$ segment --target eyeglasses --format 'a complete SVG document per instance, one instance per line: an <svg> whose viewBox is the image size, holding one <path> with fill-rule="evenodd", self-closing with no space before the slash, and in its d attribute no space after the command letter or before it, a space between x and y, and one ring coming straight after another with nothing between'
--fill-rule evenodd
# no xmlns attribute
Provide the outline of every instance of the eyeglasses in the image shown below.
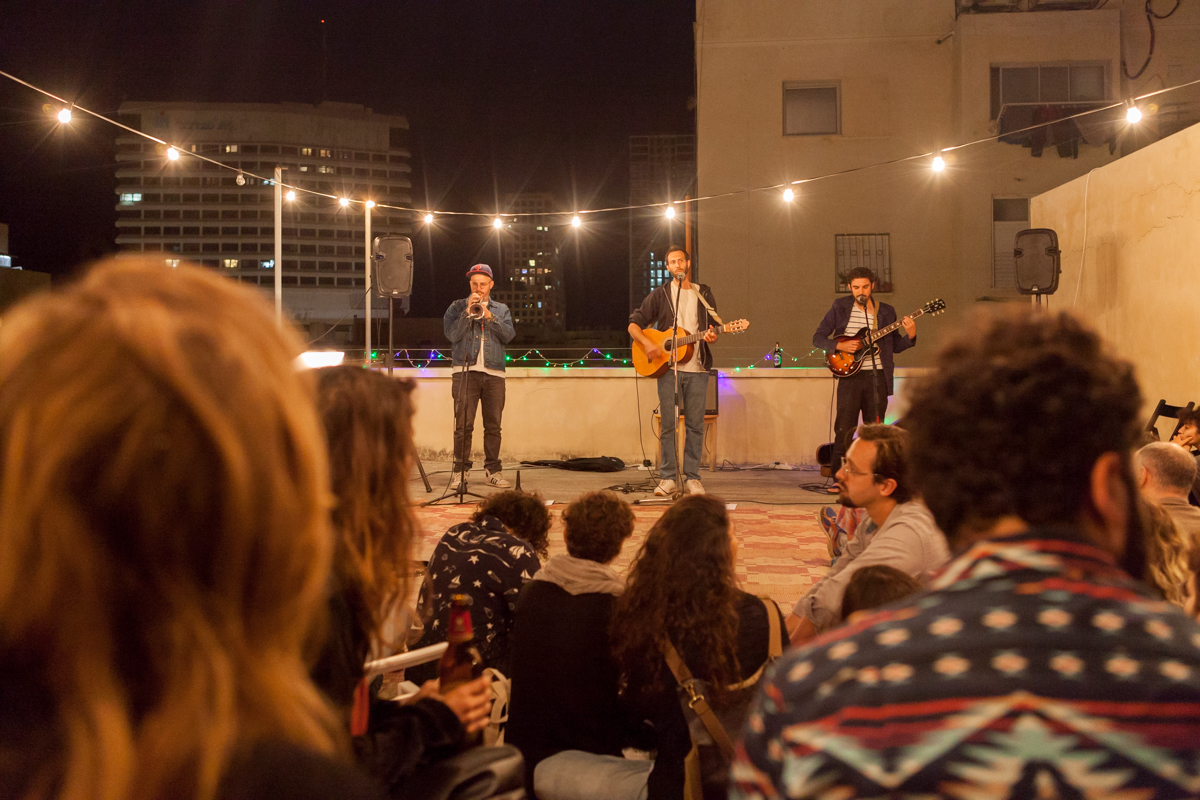
<svg viewBox="0 0 1200 800"><path fill-rule="evenodd" d="M875 473L872 471L864 471L857 468L847 459L843 461L841 469L849 476L869 476Z"/></svg>

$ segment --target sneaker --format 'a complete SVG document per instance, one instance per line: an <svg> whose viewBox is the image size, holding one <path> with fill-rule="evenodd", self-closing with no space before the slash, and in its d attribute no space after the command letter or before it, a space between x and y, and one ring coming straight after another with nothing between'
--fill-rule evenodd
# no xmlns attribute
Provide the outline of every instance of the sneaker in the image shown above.
<svg viewBox="0 0 1200 800"><path fill-rule="evenodd" d="M453 473L448 489L451 491L457 490L461 486L463 473L457 471Z"/></svg>
<svg viewBox="0 0 1200 800"><path fill-rule="evenodd" d="M685 481L685 487L687 495L703 495L706 493L700 480L696 479L689 479Z"/></svg>
<svg viewBox="0 0 1200 800"><path fill-rule="evenodd" d="M510 488L512 484L505 479L500 472L492 473L485 473L485 480L489 485L500 488Z"/></svg>
<svg viewBox="0 0 1200 800"><path fill-rule="evenodd" d="M655 497L656 496L664 497L674 495L677 489L677 485L675 481L670 479L663 479L654 490Z"/></svg>

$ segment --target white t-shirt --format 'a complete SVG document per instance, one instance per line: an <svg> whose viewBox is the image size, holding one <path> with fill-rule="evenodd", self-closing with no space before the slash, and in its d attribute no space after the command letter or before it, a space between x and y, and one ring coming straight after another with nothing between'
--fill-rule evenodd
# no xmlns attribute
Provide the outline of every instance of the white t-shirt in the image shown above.
<svg viewBox="0 0 1200 800"><path fill-rule="evenodd" d="M499 370L490 369L485 366L485 354L487 333L486 328L488 322L483 324L483 332L474 328L480 323L473 321L471 324L473 329L470 332L472 336L480 338L480 344L479 353L476 362L468 369L471 371L481 372L496 377L505 378L506 372Z"/></svg>
<svg viewBox="0 0 1200 800"><path fill-rule="evenodd" d="M699 301L696 289L683 289L679 296L679 308L677 316L676 327L680 328L689 333L698 333L697 329L699 313ZM695 350L692 357L685 363L680 364L679 368L680 372L705 372L700 356L699 349L702 343L696 342L693 346ZM675 285L667 285L669 302L674 306L676 289Z"/></svg>

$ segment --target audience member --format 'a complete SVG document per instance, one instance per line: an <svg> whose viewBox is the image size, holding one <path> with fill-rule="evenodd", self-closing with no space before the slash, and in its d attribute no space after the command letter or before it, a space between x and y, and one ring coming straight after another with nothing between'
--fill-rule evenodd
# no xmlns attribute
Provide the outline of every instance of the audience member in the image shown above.
<svg viewBox="0 0 1200 800"><path fill-rule="evenodd" d="M505 490L491 495L480 503L470 521L451 527L437 544L430 558L427 574L420 593L419 610L426 630L417 646L428 646L445 640L452 595L464 593L472 598L471 616L476 643L485 665L509 676L509 641L517 597L522 587L540 568L540 559L547 556L550 515L541 496L514 490ZM435 677L437 664L407 670L409 677L421 680Z"/></svg>
<svg viewBox="0 0 1200 800"><path fill-rule="evenodd" d="M874 613L862 628L850 628L790 652L775 668L748 722L742 757L735 768L735 798L831 796L1077 797L1095 795L1191 796L1200 782L1200 716L1186 710L1200 702L1200 625L1129 577L1144 575L1145 557L1130 461L1142 400L1131 365L1109 354L1098 336L1068 314L1049 315L1029 309L1006 315L967 332L940 352L934 374L916 383L907 417L915 486L959 555L915 598Z"/></svg>
<svg viewBox="0 0 1200 800"><path fill-rule="evenodd" d="M841 608L846 584L857 570L873 565L892 566L914 577L924 576L944 564L949 557L947 544L927 508L915 499L907 472L907 431L890 425L864 425L850 447L836 476L841 505L864 509L870 520L846 546L844 553L831 568L797 603L788 619L788 630L792 644L798 644L837 626L842 621Z"/></svg>
<svg viewBox="0 0 1200 800"><path fill-rule="evenodd" d="M1159 504L1142 499L1139 505L1146 549L1146 567L1142 577L1147 584L1158 590L1164 599L1183 608L1186 602L1187 585L1189 581L1187 561L1190 545L1177 527L1167 510Z"/></svg>
<svg viewBox="0 0 1200 800"><path fill-rule="evenodd" d="M1194 457L1177 445L1169 443L1151 443L1138 450L1135 457L1135 478L1144 497L1161 505L1170 515L1189 542L1200 544L1200 509L1190 504L1187 499L1197 478L1197 465Z"/></svg>
<svg viewBox="0 0 1200 800"><path fill-rule="evenodd" d="M329 634L313 674L318 684L341 711L361 762L394 795L403 794L404 781L422 766L455 754L470 734L483 729L489 720L492 693L486 677L463 685L442 697L432 681L412 703L402 705L368 696L363 664L381 645L385 619L398 613L407 593L411 545L416 527L408 496L408 480L413 457L411 381L392 379L354 365L317 370L318 404L329 445L335 539Z"/></svg>
<svg viewBox="0 0 1200 800"><path fill-rule="evenodd" d="M520 593L511 639L512 694L505 740L522 749L530 788L534 788L534 769L543 762L542 776L559 761L570 772L572 756L613 762L614 773L631 772L644 788L648 764L623 760L620 754L633 741L619 695L619 671L611 655L608 630L617 596L623 591L626 582L610 565L633 532L634 516L630 506L611 492L591 492L574 501L563 514L567 554L552 556ZM552 791L537 792L545 800L552 800ZM572 751L560 759L543 760L565 751ZM615 773L606 784L610 786L619 779Z"/></svg>
<svg viewBox="0 0 1200 800"><path fill-rule="evenodd" d="M309 677L302 652L323 609L333 547L327 515L328 468L310 380L292 368L302 342L277 324L269 307L256 293L200 267L167 268L160 257L102 261L74 286L38 297L7 314L0 332L0 798L139 798L364 798L378 796L372 784L341 756L346 740L336 716Z"/></svg>
<svg viewBox="0 0 1200 800"><path fill-rule="evenodd" d="M1171 439L1171 443L1178 445L1193 456L1198 468L1198 473L1188 497L1190 503L1195 506L1200 504L1200 409L1188 411L1181 411L1178 417L1178 429Z"/></svg>
<svg viewBox="0 0 1200 800"><path fill-rule="evenodd" d="M711 496L688 496L667 510L651 529L630 571L627 589L618 599L611 626L614 654L624 676L629 700L643 707L657 734L657 755L647 783L649 799L682 798L685 785L685 760L694 745L675 678L666 662L664 645L672 644L693 676L707 683L706 700L723 719L740 715L771 654L772 627L781 638L782 616L775 604L739 590L735 575L737 543L724 502ZM698 751L708 775L725 775L725 771L711 769L713 748ZM580 770L579 781L587 786L587 774ZM736 728L729 728L728 735L736 739Z"/></svg>
<svg viewBox="0 0 1200 800"><path fill-rule="evenodd" d="M922 586L920 581L897 568L886 565L873 565L856 570L847 583L843 596L841 610L841 618L845 621L849 621L852 614L875 609L907 597L921 590Z"/></svg>

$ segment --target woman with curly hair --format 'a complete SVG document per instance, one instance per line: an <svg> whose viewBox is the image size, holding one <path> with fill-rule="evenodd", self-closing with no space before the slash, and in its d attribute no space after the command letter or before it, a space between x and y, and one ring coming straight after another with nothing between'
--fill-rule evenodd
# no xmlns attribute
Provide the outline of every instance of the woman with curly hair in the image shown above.
<svg viewBox="0 0 1200 800"><path fill-rule="evenodd" d="M467 594L472 598L471 616L476 643L485 666L509 675L509 637L512 630L517 597L522 587L540 569L541 559L547 558L550 515L541 496L516 490L494 493L482 501L469 521L452 527L444 534L431 555L419 601L419 611L426 630L417 646L426 646L445 641L452 595ZM425 680L436 676L436 662L407 670L413 680Z"/></svg>
<svg viewBox="0 0 1200 800"><path fill-rule="evenodd" d="M318 407L325 429L330 455L330 478L334 499L332 518L335 536L329 634L312 675L342 713L361 763L395 795L404 793L405 782L421 766L455 754L468 737L488 724L491 694L486 677L458 687L443 697L433 681L406 706L368 696L363 662L393 644L384 637L385 621L399 616L407 592L411 545L416 527L408 496L408 480L413 458L411 381L392 379L353 365L316 370Z"/></svg>
<svg viewBox="0 0 1200 800"><path fill-rule="evenodd" d="M776 641L784 622L777 606L738 589L735 573L737 542L723 501L711 496L687 496L675 504L652 527L630 570L627 588L617 601L610 629L615 658L625 678L626 692L632 701L642 703L658 734L657 756L648 780L649 800L682 799L685 785L685 762L692 747L688 721L684 715L675 679L665 661L663 645L672 643L693 676L708 683L708 700L720 716L722 709L740 699L740 689L750 688L769 659L773 613ZM741 729L726 731L735 741Z"/></svg>
<svg viewBox="0 0 1200 800"><path fill-rule="evenodd" d="M1146 562L1144 581L1158 590L1167 601L1183 608L1187 599L1190 580L1188 561L1189 551L1188 544L1168 512L1160 504L1144 499L1139 502L1145 538Z"/></svg>

